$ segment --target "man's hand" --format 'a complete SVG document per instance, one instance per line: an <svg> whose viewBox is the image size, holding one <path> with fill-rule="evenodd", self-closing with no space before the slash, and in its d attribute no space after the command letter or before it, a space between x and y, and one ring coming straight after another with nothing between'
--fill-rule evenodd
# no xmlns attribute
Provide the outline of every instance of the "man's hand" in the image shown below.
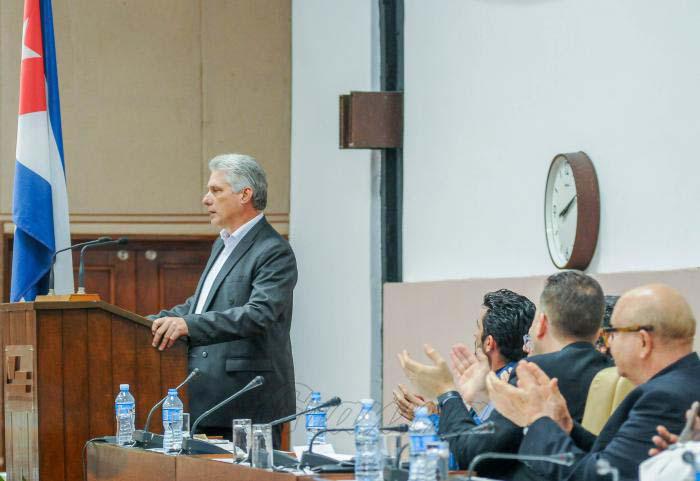
<svg viewBox="0 0 700 481"><path fill-rule="evenodd" d="M175 317L165 317L154 320L152 324L152 332L153 336L152 346L157 348L161 351L171 347L179 337L188 335L188 327L185 320L183 318Z"/></svg>
<svg viewBox="0 0 700 481"><path fill-rule="evenodd" d="M427 344L424 347L426 355L431 359L433 365L422 364L415 361L410 357L406 350L398 354L399 361L406 375L421 396L427 399L434 399L439 395L445 392L457 390L450 370L447 364L437 351Z"/></svg>
<svg viewBox="0 0 700 481"><path fill-rule="evenodd" d="M573 421L569 413L565 400L559 391L556 378L551 380L536 364L522 361L517 367L518 383L517 388L502 380L498 379L494 373L490 373L487 377L487 386L491 400L498 411L513 422L521 427L528 426L541 417L546 416L554 420L565 432L570 433L573 427Z"/></svg>
<svg viewBox="0 0 700 481"><path fill-rule="evenodd" d="M427 401L419 395L412 393L403 385L399 384L398 389L394 389L393 392L394 399L400 414L408 421L412 421L414 417L414 413L416 408L423 406L427 407L429 415L437 413L437 407L433 401Z"/></svg>
<svg viewBox="0 0 700 481"><path fill-rule="evenodd" d="M486 386L486 377L490 370L488 359L481 350L477 350L475 354L470 351L464 344L458 344L452 347L451 355L453 367L453 373L456 380L457 388L465 402L472 405L476 402L487 404L489 401Z"/></svg>
<svg viewBox="0 0 700 481"><path fill-rule="evenodd" d="M658 454L666 449L671 445L681 441L700 441L700 402L695 401L686 412L686 426L682 435L684 439L680 439L680 436L670 433L665 426L657 426L657 432L659 434L652 437L655 448L650 449L648 454L651 456Z"/></svg>

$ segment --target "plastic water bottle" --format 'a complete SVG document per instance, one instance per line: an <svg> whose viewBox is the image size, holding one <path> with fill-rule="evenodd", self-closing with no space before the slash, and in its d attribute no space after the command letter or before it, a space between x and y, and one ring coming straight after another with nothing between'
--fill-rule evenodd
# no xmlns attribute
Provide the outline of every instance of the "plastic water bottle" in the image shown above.
<svg viewBox="0 0 700 481"><path fill-rule="evenodd" d="M182 444L182 422L183 404L179 398L176 389L169 389L167 398L164 403L162 409L164 438L163 445L165 454L176 454L181 450Z"/></svg>
<svg viewBox="0 0 700 481"><path fill-rule="evenodd" d="M355 461L355 479L358 481L382 481L383 477L383 459L380 448L379 425L378 415L373 410L374 400L370 399L361 399L362 409L355 422L355 444L356 448Z"/></svg>
<svg viewBox="0 0 700 481"><path fill-rule="evenodd" d="M420 407L415 410L415 417L409 429L410 453L409 481L422 481L426 479L434 479L434 473L429 473L427 468L429 464L426 455L426 443L438 440L434 426L430 418L426 407Z"/></svg>
<svg viewBox="0 0 700 481"><path fill-rule="evenodd" d="M115 410L117 425L117 431L116 436L118 445L130 445L133 441L133 434L135 427L135 400L129 391L129 384L120 384L120 391L115 400Z"/></svg>
<svg viewBox="0 0 700 481"><path fill-rule="evenodd" d="M307 445L309 444L316 433L326 429L327 425L326 413L324 409L317 409L306 414L306 423ZM307 407L307 409L315 408L321 404L321 396L319 392L312 392L310 401ZM321 444L325 443L325 433L319 435L314 439L314 444Z"/></svg>

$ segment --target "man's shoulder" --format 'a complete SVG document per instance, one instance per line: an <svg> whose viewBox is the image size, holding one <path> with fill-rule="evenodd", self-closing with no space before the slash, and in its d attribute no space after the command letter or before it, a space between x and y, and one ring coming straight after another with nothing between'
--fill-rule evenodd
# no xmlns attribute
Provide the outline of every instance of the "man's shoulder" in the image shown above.
<svg viewBox="0 0 700 481"><path fill-rule="evenodd" d="M551 376L550 371L558 372L562 369L568 369L575 365L585 365L602 369L613 365L611 361L602 354L596 350L592 344L584 343L578 343L568 346L559 351L527 357L527 360L536 364L546 373Z"/></svg>

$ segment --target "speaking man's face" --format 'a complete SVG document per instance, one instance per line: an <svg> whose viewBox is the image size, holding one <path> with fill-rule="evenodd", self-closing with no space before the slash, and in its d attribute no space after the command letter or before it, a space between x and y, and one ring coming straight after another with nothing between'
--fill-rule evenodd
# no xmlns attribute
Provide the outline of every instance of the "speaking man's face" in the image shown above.
<svg viewBox="0 0 700 481"><path fill-rule="evenodd" d="M210 222L217 227L231 231L231 229L238 225L243 215L245 192L247 188L238 193L234 191L227 181L224 172L216 170L212 172L207 185L208 191L205 195L202 201L208 211L210 218Z"/></svg>

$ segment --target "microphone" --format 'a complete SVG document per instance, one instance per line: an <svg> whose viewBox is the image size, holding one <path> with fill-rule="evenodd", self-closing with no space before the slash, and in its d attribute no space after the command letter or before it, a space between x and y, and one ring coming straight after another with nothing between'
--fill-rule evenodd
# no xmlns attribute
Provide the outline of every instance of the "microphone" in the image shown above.
<svg viewBox="0 0 700 481"><path fill-rule="evenodd" d="M90 248L96 246L112 245L113 244L124 245L128 243L128 239L124 237L114 240L108 237L104 237L93 242L83 246L80 253L79 276L78 289L77 294L85 294L84 273L84 259L85 251Z"/></svg>
<svg viewBox="0 0 700 481"><path fill-rule="evenodd" d="M354 427L350 428L329 428L317 431L312 437L309 443L308 450L303 453L299 465L302 467L314 467L331 464L343 464L330 457L313 452L313 448L314 442L319 435L330 432L352 432L356 429ZM407 432L410 427L406 424L400 424L402 425L390 426L385 426L379 427L379 431L403 432ZM316 409L322 406L318 406Z"/></svg>
<svg viewBox="0 0 700 481"><path fill-rule="evenodd" d="M483 423L466 429L445 433L439 436L441 440L446 440L455 437L466 435L480 435L493 434L495 431L495 423L492 421L487 421ZM404 451L410 444L407 443L398 450L396 464L396 468L398 469L400 465L400 460Z"/></svg>
<svg viewBox="0 0 700 481"><path fill-rule="evenodd" d="M62 252L75 249L89 245L106 242L111 240L111 237L101 237L97 239L80 243L58 250L54 253L52 257L50 273L49 278L48 295L55 295L55 291L54 286L55 282L54 277L54 269L57 255Z"/></svg>
<svg viewBox="0 0 700 481"><path fill-rule="evenodd" d="M501 459L523 461L538 461L551 463L566 466L571 466L575 461L575 457L572 452L568 452L551 455L529 455L509 453L488 452L477 455L473 458L468 467L468 481L472 481L473 477L474 469L478 463L486 459Z"/></svg>
<svg viewBox="0 0 700 481"><path fill-rule="evenodd" d="M340 405L343 401L338 397L336 396L321 404L315 407L306 409L300 412L275 420L270 423L271 426L275 426L281 424L294 420L298 417L313 411L330 407L334 407Z"/></svg>
<svg viewBox="0 0 700 481"><path fill-rule="evenodd" d="M134 441L138 443L143 443L147 447L153 443L153 447L162 447L162 436L149 432L150 421L157 408L161 406L167 398L167 395L156 403L149 412L143 430L138 430L134 431L133 436ZM195 368L175 389L179 390L200 374L199 368Z"/></svg>
<svg viewBox="0 0 700 481"><path fill-rule="evenodd" d="M205 418L225 405L249 391L263 385L265 380L263 376L257 376L240 390L203 413L195 420L190 430L190 437L183 439L182 450L191 454L216 454L221 452L230 453L212 444L203 441L194 439L193 437L200 422Z"/></svg>
<svg viewBox="0 0 700 481"><path fill-rule="evenodd" d="M495 423L492 421L488 421L473 427L458 431L451 432L440 435L440 439L444 440L465 435L472 435L493 434L495 431Z"/></svg>

